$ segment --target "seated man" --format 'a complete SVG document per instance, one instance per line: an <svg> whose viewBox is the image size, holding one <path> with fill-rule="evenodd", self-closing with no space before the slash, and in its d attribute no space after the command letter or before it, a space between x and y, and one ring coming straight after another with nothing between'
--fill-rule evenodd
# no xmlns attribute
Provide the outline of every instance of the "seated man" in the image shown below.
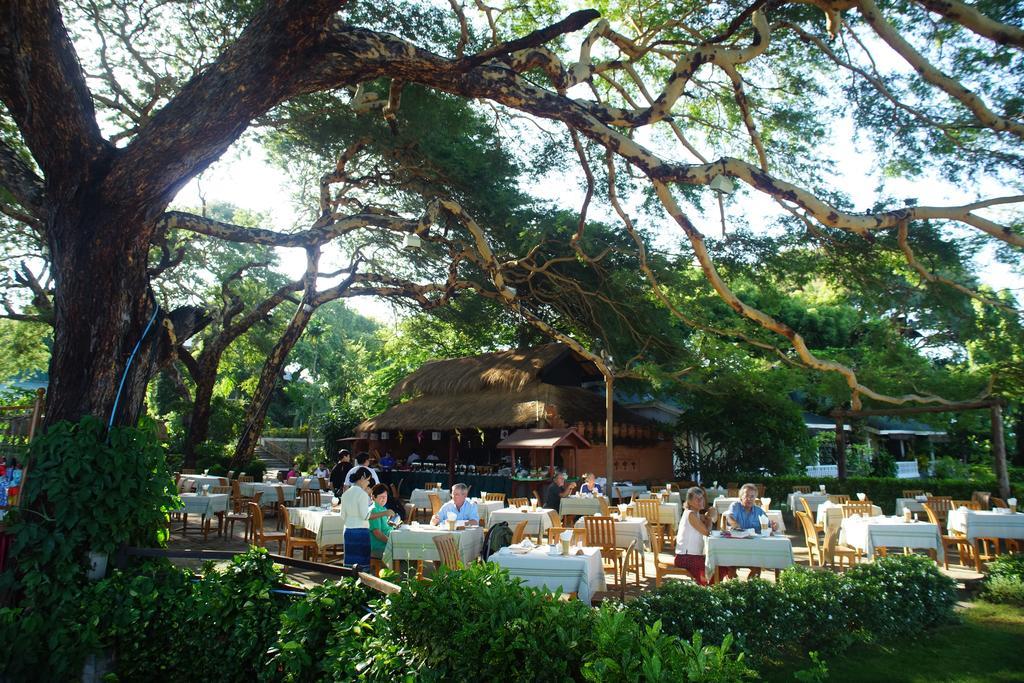
<svg viewBox="0 0 1024 683"><path fill-rule="evenodd" d="M740 530L749 529L761 533L761 517L768 517L763 509L754 504L757 496L757 489L756 485L749 483L743 485L739 491L739 500L732 504L725 516L727 528L731 530ZM761 568L750 568L749 577L760 576ZM777 531L777 526L774 521L770 521L771 528Z"/></svg>
<svg viewBox="0 0 1024 683"><path fill-rule="evenodd" d="M479 514L476 504L468 500L468 487L464 484L458 483L452 486L451 493L452 498L440 508L439 512L431 518L431 524L436 525L447 521L449 513L454 513L457 521L466 521L466 527L479 525Z"/></svg>
<svg viewBox="0 0 1024 683"><path fill-rule="evenodd" d="M380 465L382 469L388 470L392 469L396 466L396 461L394 457L390 451L386 451L385 455L380 461Z"/></svg>
<svg viewBox="0 0 1024 683"><path fill-rule="evenodd" d="M575 482L566 486L566 474L563 472L557 472L550 485L545 489L543 504L544 508L553 510L558 514L560 510L560 502L562 498L572 494L576 487Z"/></svg>

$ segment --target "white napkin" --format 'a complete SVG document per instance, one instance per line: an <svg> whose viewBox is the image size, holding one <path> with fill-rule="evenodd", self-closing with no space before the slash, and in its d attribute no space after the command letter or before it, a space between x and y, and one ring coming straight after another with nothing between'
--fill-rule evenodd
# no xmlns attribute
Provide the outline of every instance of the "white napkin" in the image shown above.
<svg viewBox="0 0 1024 683"><path fill-rule="evenodd" d="M1017 499L1015 498L1008 498L1007 500L1007 504L1011 506L1016 506L1017 504Z"/></svg>
<svg viewBox="0 0 1024 683"><path fill-rule="evenodd" d="M533 548L534 546L533 542L528 538L525 538L520 545L524 548Z"/></svg>
<svg viewBox="0 0 1024 683"><path fill-rule="evenodd" d="M849 515L849 519L861 519L861 515L857 513L856 513Z"/></svg>
<svg viewBox="0 0 1024 683"><path fill-rule="evenodd" d="M573 534L573 530L566 530L561 532L559 536L560 540L567 542L571 541Z"/></svg>

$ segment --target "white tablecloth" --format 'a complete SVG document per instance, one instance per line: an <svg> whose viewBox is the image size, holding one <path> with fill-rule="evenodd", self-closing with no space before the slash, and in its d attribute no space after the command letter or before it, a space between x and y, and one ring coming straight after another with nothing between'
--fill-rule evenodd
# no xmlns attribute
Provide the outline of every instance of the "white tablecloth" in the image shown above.
<svg viewBox="0 0 1024 683"><path fill-rule="evenodd" d="M505 508L490 513L486 524L489 528L502 521L506 522L513 531L519 522L527 519L526 534L546 538L546 532L552 525L548 509L539 509L535 511L522 512L519 508Z"/></svg>
<svg viewBox="0 0 1024 683"><path fill-rule="evenodd" d="M451 496L450 491L446 489L437 489L427 490L416 488L411 493L408 502L419 508L423 508L430 509L431 505L428 493L436 493L440 498L442 504L450 500Z"/></svg>
<svg viewBox="0 0 1024 683"><path fill-rule="evenodd" d="M709 575L719 566L738 567L757 567L775 569L783 569L794 564L792 546L789 538L781 535L766 537L758 535L751 538L740 539L720 537L705 537L706 569Z"/></svg>
<svg viewBox="0 0 1024 683"><path fill-rule="evenodd" d="M622 548L627 548L631 542L636 541L638 551L643 551L647 548L650 539L648 529L647 519L642 518L633 517L622 520L618 520L614 522L616 537L616 546ZM575 523L575 527L580 528L585 528L585 521L581 518Z"/></svg>
<svg viewBox="0 0 1024 683"><path fill-rule="evenodd" d="M230 494L211 494L204 496L200 494L192 493L179 494L185 506L179 511L188 514L195 514L209 517L219 512L226 512L230 503Z"/></svg>
<svg viewBox="0 0 1024 683"><path fill-rule="evenodd" d="M876 547L897 548L910 548L936 550L937 561L943 561L944 551L937 525L923 522L905 523L902 518L888 517L873 517L869 518L852 517L842 520L839 541L865 552L871 558Z"/></svg>
<svg viewBox="0 0 1024 683"><path fill-rule="evenodd" d="M201 491L203 484L208 485L211 487L222 485L220 480L228 481L226 477L209 476L199 475L183 475L180 480L187 480L195 483L194 490Z"/></svg>
<svg viewBox="0 0 1024 683"><path fill-rule="evenodd" d="M602 513L599 497L589 496L574 496L562 497L560 504L560 515L598 515Z"/></svg>
<svg viewBox="0 0 1024 683"><path fill-rule="evenodd" d="M895 510L896 516L902 516L903 510L908 509L919 514L924 515L925 513L923 503L913 498L897 498L895 504Z"/></svg>
<svg viewBox="0 0 1024 683"><path fill-rule="evenodd" d="M439 561L439 555L432 539L436 536L448 534L453 535L459 547L460 555L464 564L467 565L480 557L483 545L484 533L481 527L467 528L453 532L446 527L422 525L404 525L392 531L382 557L382 562L389 566L393 561L410 560Z"/></svg>
<svg viewBox="0 0 1024 683"><path fill-rule="evenodd" d="M277 489L281 489L283 493L285 501L292 502L296 500L296 487L292 485L282 484L252 483L240 483L239 486L240 493L244 496L250 497L260 490L263 494L261 500L261 505L277 501Z"/></svg>
<svg viewBox="0 0 1024 683"><path fill-rule="evenodd" d="M525 554L514 554L508 547L490 556L489 560L508 570L511 576L521 579L526 586L577 593L580 600L589 604L594 593L606 590L606 581L602 565L600 550L596 548L584 548L582 554L570 556L550 556L547 545Z"/></svg>
<svg viewBox="0 0 1024 683"><path fill-rule="evenodd" d="M493 512L504 509L506 504L502 501L482 501L479 499L473 499L473 501L477 506L481 524L485 527L490 516Z"/></svg>
<svg viewBox="0 0 1024 683"><path fill-rule="evenodd" d="M990 511L979 511L958 509L949 511L947 518L947 525L950 532L956 531L967 536L968 540L972 543L978 538L1024 539L1024 513L1003 514Z"/></svg>
<svg viewBox="0 0 1024 683"><path fill-rule="evenodd" d="M816 512L818 506L829 499L827 494L817 492L804 494L804 493L793 492L788 495L787 499L788 505L791 511L804 511L804 508L800 502L801 497L807 500L809 506L812 512Z"/></svg>
<svg viewBox="0 0 1024 683"><path fill-rule="evenodd" d="M843 519L843 514L841 506L826 500L825 502L818 506L816 514L816 524L822 524L826 529L839 528ZM872 505L872 517L882 516L882 512L879 506Z"/></svg>
<svg viewBox="0 0 1024 683"><path fill-rule="evenodd" d="M310 489L318 490L320 487L319 482L319 478L311 476L300 476L302 477L297 477L294 483L295 487L299 490Z"/></svg>
<svg viewBox="0 0 1024 683"><path fill-rule="evenodd" d="M289 520L293 525L310 531L315 537L319 547L344 544L344 533L343 516L338 513L327 511L321 508L289 507L288 509Z"/></svg>

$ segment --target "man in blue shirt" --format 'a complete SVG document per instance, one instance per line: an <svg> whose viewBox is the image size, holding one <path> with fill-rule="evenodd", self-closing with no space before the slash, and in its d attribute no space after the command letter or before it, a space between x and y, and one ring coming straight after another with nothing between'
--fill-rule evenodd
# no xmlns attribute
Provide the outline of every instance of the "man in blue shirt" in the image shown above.
<svg viewBox="0 0 1024 683"><path fill-rule="evenodd" d="M739 500L733 503L725 516L728 529L735 530L752 529L759 534L761 530L761 517L767 517L762 508L754 504L757 496L757 486L748 482L741 487L739 493ZM751 567L748 578L760 577L761 567ZM772 531L776 530L776 523L770 520Z"/></svg>
<svg viewBox="0 0 1024 683"><path fill-rule="evenodd" d="M756 505L757 487L753 484L744 484L739 491L739 500L733 503L726 515L726 519L729 529L737 530L750 529L759 533L761 529L760 517L768 517L763 509ZM776 523L770 522L772 529L776 530Z"/></svg>
<svg viewBox="0 0 1024 683"><path fill-rule="evenodd" d="M440 508L438 514L432 517L431 524L435 525L448 521L448 513L454 513L457 521L465 521L467 526L476 526L479 522L479 514L476 504L468 500L468 487L464 484L458 483L452 486L451 493L452 498Z"/></svg>

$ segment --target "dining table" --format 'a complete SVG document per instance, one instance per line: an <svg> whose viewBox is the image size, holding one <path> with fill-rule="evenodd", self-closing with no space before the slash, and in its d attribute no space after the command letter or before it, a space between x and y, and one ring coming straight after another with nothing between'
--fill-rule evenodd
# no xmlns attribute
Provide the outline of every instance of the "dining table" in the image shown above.
<svg viewBox="0 0 1024 683"><path fill-rule="evenodd" d="M642 553L650 546L649 526L647 520L641 517L626 517L614 519L615 537L615 546L621 548L628 548L631 542L636 542L636 549ZM581 518L575 522L575 528L585 528L585 519Z"/></svg>
<svg viewBox="0 0 1024 683"><path fill-rule="evenodd" d="M242 496L249 497L253 496L258 492L262 492L262 504L278 500L277 495L277 490L280 489L286 502L295 502L297 495L297 491L295 486L286 484L274 483L240 482L239 485L239 490Z"/></svg>
<svg viewBox="0 0 1024 683"><path fill-rule="evenodd" d="M851 546L864 553L868 558L872 558L877 548L896 548L925 549L939 562L944 561L944 550L938 525L926 522L914 521L907 522L901 517L889 517L883 516L863 517L856 514L842 520L840 528L839 543Z"/></svg>
<svg viewBox="0 0 1024 683"><path fill-rule="evenodd" d="M451 498L451 494L449 490L440 488L436 489L425 489L417 488L412 491L408 500L415 508L425 508L429 510L431 507L430 499L428 494L433 493L438 495L442 504L448 502Z"/></svg>
<svg viewBox="0 0 1024 683"><path fill-rule="evenodd" d="M608 504L607 498L586 494L575 494L569 496L563 497L560 502L560 516L573 515L577 516L594 515L602 514L601 500Z"/></svg>
<svg viewBox="0 0 1024 683"><path fill-rule="evenodd" d="M673 532L678 528L678 524L682 515L682 506L677 503L667 502L659 502L659 523L668 525ZM624 512L628 515L635 515L635 506L627 506Z"/></svg>
<svg viewBox="0 0 1024 683"><path fill-rule="evenodd" d="M488 501L473 497L472 501L477 507L481 525L486 527L491 514L497 511L505 508L505 501Z"/></svg>
<svg viewBox="0 0 1024 683"><path fill-rule="evenodd" d="M230 503L230 494L180 493L179 497L183 503L183 507L173 512L182 514L182 534L186 533L189 514L199 515L201 519L200 531L204 534L204 539L208 537L209 530L207 522L214 515L227 513Z"/></svg>
<svg viewBox="0 0 1024 683"><path fill-rule="evenodd" d="M822 528L827 530L838 529L841 525L843 518L843 510L841 505L826 501L818 506L815 519L817 524L822 525ZM872 517L877 517L882 515L881 507L872 504Z"/></svg>
<svg viewBox="0 0 1024 683"><path fill-rule="evenodd" d="M918 513L923 517L925 514L925 510L923 506L925 501L919 500L915 498L897 498L895 502L895 512L896 516L901 516L904 510L908 509L913 513Z"/></svg>
<svg viewBox="0 0 1024 683"><path fill-rule="evenodd" d="M447 525L432 525L413 523L392 530L382 556L382 563L386 566L392 566L398 572L400 561L422 561L439 562L440 558L433 539L437 536L451 534L456 541L463 564L468 565L480 557L483 546L484 532L480 526L462 526L453 531L449 530Z"/></svg>
<svg viewBox="0 0 1024 683"><path fill-rule="evenodd" d="M727 536L716 531L710 536L705 537L705 565L708 576L713 574L718 581L720 567L754 567L778 571L794 565L792 543L787 536L779 534L764 535L757 533L745 538Z"/></svg>
<svg viewBox="0 0 1024 683"><path fill-rule="evenodd" d="M1024 513L1005 512L973 510L958 508L947 512L947 529L952 534L962 534L974 547L976 570L981 573L981 539L1004 539L1024 540Z"/></svg>
<svg viewBox="0 0 1024 683"><path fill-rule="evenodd" d="M287 507L290 524L310 532L315 539L319 548L344 545L344 517L341 513L321 507Z"/></svg>
<svg viewBox="0 0 1024 683"><path fill-rule="evenodd" d="M529 549L524 549L513 546L506 547L491 555L488 560L507 570L511 576L520 579L523 585L556 592L575 594L584 604L589 604L594 594L607 589L600 549L595 547L570 548L570 555L553 554L546 544Z"/></svg>
<svg viewBox="0 0 1024 683"><path fill-rule="evenodd" d="M514 530L518 523L525 520L527 525L524 533L536 537L539 541L545 540L547 529L553 526L550 513L554 511L545 508L529 509L507 507L489 514L486 524L487 528L492 528L496 523L507 522L510 528Z"/></svg>
<svg viewBox="0 0 1024 683"><path fill-rule="evenodd" d="M823 492L801 493L803 492L794 492L787 495L787 503L791 512L800 511L805 511L800 501L801 497L806 500L810 508L812 513L816 512L819 505L824 502L829 500L827 493Z"/></svg>

